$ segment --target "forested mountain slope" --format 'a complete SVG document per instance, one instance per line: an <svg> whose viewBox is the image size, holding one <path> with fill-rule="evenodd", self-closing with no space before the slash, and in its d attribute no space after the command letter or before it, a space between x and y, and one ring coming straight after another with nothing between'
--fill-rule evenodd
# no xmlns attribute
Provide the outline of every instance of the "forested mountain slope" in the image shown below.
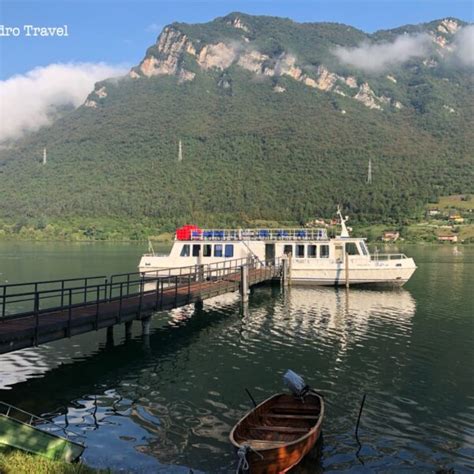
<svg viewBox="0 0 474 474"><path fill-rule="evenodd" d="M370 35L346 25L323 23L299 24L288 19L232 14L205 24L192 25L176 23L166 27L140 63L126 77L99 82L83 105L51 125L0 151L0 216L10 219L113 217L130 220L153 219L158 228L193 220L200 225L242 223L248 219L262 219L303 221L315 216L332 215L338 202L359 221L401 222L418 214L423 204L437 195L472 191L474 173L472 127L472 70L456 56L461 31L468 26L453 18L420 25L411 25ZM389 48L399 41L402 60L384 61L376 45ZM372 161L372 184L366 182L369 157ZM43 147L47 147L49 161L44 166L41 161ZM178 140L182 140L182 161L178 161ZM420 48L410 55L408 40ZM364 64L368 56L376 62Z"/></svg>

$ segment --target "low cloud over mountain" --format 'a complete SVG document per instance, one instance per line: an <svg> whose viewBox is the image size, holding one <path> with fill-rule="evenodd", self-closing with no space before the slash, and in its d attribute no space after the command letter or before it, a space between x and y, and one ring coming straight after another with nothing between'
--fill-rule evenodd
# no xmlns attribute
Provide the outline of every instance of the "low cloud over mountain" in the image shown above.
<svg viewBox="0 0 474 474"><path fill-rule="evenodd" d="M457 35L456 34L455 43L456 49L455 54L462 64L470 67L474 67L474 25L468 25L461 29Z"/></svg>
<svg viewBox="0 0 474 474"><path fill-rule="evenodd" d="M359 46L351 48L343 47L339 47L335 48L334 52L339 59L344 63L369 72L381 72L387 70L394 65L401 64L412 58L427 56L431 43L430 35L424 33L416 35L400 35L392 42L373 44L367 42L363 43Z"/></svg>
<svg viewBox="0 0 474 474"><path fill-rule="evenodd" d="M462 28L450 31L446 30L447 35L454 33L452 46L447 46L446 36L439 36L440 31L444 33L443 29L438 29L438 34L424 32L412 35L406 34L398 35L393 41L380 43L371 43L367 41L355 47L346 47L338 46L332 51L342 63L349 65L370 73L378 73L387 71L394 66L400 65L413 58L421 58L430 54L434 45L447 49L446 59L456 58L463 66L474 66L474 25L468 25ZM455 22L444 21L450 26Z"/></svg>
<svg viewBox="0 0 474 474"><path fill-rule="evenodd" d="M21 137L25 132L37 130L43 126L51 124L57 116L58 108L70 105L76 107L82 103L96 82L111 77L123 74L126 69L119 66L113 66L102 63L71 63L69 64L52 64L45 67L39 67L32 70L23 75L17 75L0 82L0 121L2 125L0 132L0 142Z"/></svg>

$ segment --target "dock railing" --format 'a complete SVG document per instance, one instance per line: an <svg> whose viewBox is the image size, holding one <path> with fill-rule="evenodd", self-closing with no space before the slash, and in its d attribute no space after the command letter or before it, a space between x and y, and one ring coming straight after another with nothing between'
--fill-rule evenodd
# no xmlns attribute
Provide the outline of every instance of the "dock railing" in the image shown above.
<svg viewBox="0 0 474 474"><path fill-rule="evenodd" d="M249 257L218 262L210 264L171 268L150 271L115 274L109 277L101 276L0 285L0 320L4 320L35 315L37 323L41 314L64 311L68 311L70 321L72 317L72 309L80 307L94 307L98 319L101 305L108 302L119 301L119 319L124 299L156 294L156 308L163 307L163 299L165 291L169 294L173 289L177 301L178 291L186 293L189 301L191 300L191 287L196 292L196 283L203 282L224 281L230 277L238 275L242 266L267 270L265 274L272 275L280 264L280 260L276 258L268 261L262 261ZM227 280L235 286L235 280Z"/></svg>

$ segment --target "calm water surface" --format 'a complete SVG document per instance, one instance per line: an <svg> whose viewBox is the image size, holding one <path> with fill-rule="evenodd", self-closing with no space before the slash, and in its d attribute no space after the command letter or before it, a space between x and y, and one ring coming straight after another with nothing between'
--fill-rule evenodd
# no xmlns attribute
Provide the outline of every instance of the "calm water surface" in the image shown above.
<svg viewBox="0 0 474 474"><path fill-rule="evenodd" d="M443 468L453 468L458 472L474 472L474 307L474 247L457 247L463 255L454 255L452 246L430 247L408 246L402 250L415 258L419 268L404 290L392 291L293 287L283 294L278 287L261 286L253 291L248 309L243 311L235 293L206 301L201 312L191 307L155 314L150 339L143 339L137 322L133 339L125 343L123 327L116 327L113 344L107 343L104 330L32 349L0 356L0 398L33 412L49 416L84 435L87 443L84 460L88 465L129 472L212 473L234 472L235 459L227 437L232 426L251 406L243 388L248 387L259 401L282 389L281 374L289 367L302 374L311 385L326 393L327 404L321 460L308 462L294 472L348 471L361 472L431 472ZM133 271L146 246L132 244L0 243L0 280L9 282ZM358 458L353 434L362 393L368 393L359 433L363 446Z"/></svg>

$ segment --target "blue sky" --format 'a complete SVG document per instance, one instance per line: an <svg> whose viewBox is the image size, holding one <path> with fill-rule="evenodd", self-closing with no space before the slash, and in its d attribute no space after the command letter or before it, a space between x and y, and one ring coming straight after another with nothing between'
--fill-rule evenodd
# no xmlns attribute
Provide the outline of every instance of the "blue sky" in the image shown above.
<svg viewBox="0 0 474 474"><path fill-rule="evenodd" d="M174 21L195 22L204 22L233 11L289 17L297 21L331 21L349 24L369 32L410 23L417 23L452 16L472 23L474 15L474 0L451 0L447 1L427 0L410 1L396 0L360 1L354 0L232 1L220 0L208 1L186 0L164 1L140 1L114 0L90 1L68 0L50 2L46 1L0 0L0 25L23 27L26 23L38 26L55 26L68 25L69 38L0 37L0 81L16 74L22 74L38 66L45 66L52 63L83 62L103 62L111 64L135 65L141 60L147 47L153 43L162 27Z"/></svg>

